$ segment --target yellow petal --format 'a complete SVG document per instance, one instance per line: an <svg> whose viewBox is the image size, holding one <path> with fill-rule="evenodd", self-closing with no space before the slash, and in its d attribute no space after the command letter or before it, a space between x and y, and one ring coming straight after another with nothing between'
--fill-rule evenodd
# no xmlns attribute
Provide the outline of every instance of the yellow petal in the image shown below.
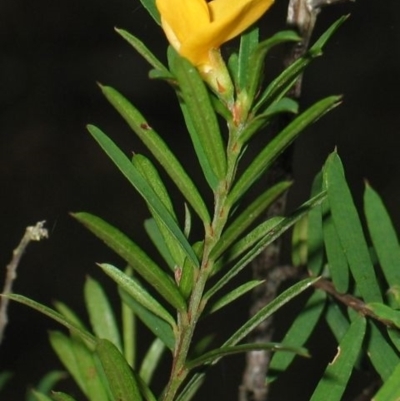
<svg viewBox="0 0 400 401"><path fill-rule="evenodd" d="M155 0L162 19L162 24L169 41L182 56L187 58L196 66L207 65L210 61L210 51L219 48L222 44L238 35L260 18L274 2L274 0L214 0L208 3L204 0Z"/></svg>

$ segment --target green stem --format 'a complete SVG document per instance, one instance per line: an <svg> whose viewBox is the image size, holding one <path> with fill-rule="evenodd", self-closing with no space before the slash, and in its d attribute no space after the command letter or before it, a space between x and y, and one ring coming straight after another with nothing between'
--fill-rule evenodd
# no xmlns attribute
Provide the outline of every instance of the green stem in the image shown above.
<svg viewBox="0 0 400 401"><path fill-rule="evenodd" d="M205 286L210 273L213 267L214 261L210 256L211 252L219 240L228 218L231 206L227 202L227 196L231 187L235 177L237 164L241 149L237 141L237 131L233 124L230 124L230 138L227 151L228 159L227 173L225 179L221 181L214 195L214 199L215 203L213 220L210 226L206 227L205 241L202 261L198 277L193 289L190 299L188 311L178 315L178 337L174 353L173 364L170 379L162 396L162 401L173 401L179 389L186 378L189 372L186 366L187 358L195 329L198 321L205 305L203 298Z"/></svg>

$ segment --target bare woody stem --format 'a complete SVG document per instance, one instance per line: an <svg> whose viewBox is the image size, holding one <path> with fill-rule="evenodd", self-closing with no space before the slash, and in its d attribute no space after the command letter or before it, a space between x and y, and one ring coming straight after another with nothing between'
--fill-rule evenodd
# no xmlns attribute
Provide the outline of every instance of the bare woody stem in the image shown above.
<svg viewBox="0 0 400 401"><path fill-rule="evenodd" d="M37 225L27 227L23 236L18 246L14 249L10 263L6 267L6 277L2 293L2 297L0 305L0 345L3 339L5 329L8 323L8 317L7 313L9 301L7 297L12 291L12 287L17 275L17 268L22 257L27 247L31 241L39 241L45 238L48 238L48 231L43 227L45 222L43 221L36 224Z"/></svg>

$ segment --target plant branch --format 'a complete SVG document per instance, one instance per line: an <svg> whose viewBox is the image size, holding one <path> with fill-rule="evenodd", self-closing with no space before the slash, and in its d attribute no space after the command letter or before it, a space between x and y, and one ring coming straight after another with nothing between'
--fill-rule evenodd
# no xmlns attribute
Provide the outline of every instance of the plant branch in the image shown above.
<svg viewBox="0 0 400 401"><path fill-rule="evenodd" d="M253 291L253 298L250 310L251 317L277 295L280 286L288 277L294 277L297 273L297 269L279 265L281 250L281 239L269 246L252 264L253 278L265 280L265 284ZM352 0L290 0L288 4L287 25L297 31L303 40L288 48L286 57L284 57L284 66L288 66L306 53L319 13L323 7ZM239 401L267 401L268 389L265 379L268 373L270 358L270 351L252 351L246 354L246 364L241 385L239 389ZM292 151L290 147L269 171L266 180L266 185L272 185L283 179L292 179ZM271 342L273 331L273 324L271 317L252 334L251 342ZM279 215L284 215L287 198L286 192L271 206L266 217L268 218ZM301 95L302 79L301 75L288 95L295 99L299 99Z"/></svg>
<svg viewBox="0 0 400 401"><path fill-rule="evenodd" d="M45 221L37 223L35 226L28 226L18 246L14 249L10 263L6 267L6 276L2 294L4 296L9 295L12 291L12 287L17 275L17 268L22 257L27 247L31 241L39 241L45 238L48 238L48 230L44 228ZM7 297L2 297L0 305L0 345L4 336L4 332L8 322L7 312L9 301Z"/></svg>

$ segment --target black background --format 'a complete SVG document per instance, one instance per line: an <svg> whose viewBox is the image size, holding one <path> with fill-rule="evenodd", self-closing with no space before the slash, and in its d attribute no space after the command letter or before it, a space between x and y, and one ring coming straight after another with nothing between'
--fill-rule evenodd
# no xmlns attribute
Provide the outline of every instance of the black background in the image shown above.
<svg viewBox="0 0 400 401"><path fill-rule="evenodd" d="M57 298L82 312L82 288L86 275L90 274L108 285L108 281L96 270L95 261L120 262L113 254L69 217L69 211L86 210L102 216L134 237L138 243L148 248L142 229L142 221L148 214L140 198L117 172L87 133L84 125L93 123L101 127L127 152L145 150L100 94L95 81L114 86L130 99L168 141L190 171L196 168L172 92L165 84L147 80L148 65L112 30L114 26L126 29L143 40L163 61L166 43L162 33L137 0L0 0L0 230L0 266L6 266L26 226L45 219L50 232L49 240L30 246L20 266L15 291L47 304ZM351 12L351 17L327 46L324 57L318 60L308 69L305 77L302 102L304 106L322 97L332 94L344 94L344 104L308 130L296 144L294 159L295 183L290 195L290 208L307 198L312 178L320 168L329 153L337 146L353 188L357 202L361 202L363 183L365 177L379 191L394 219L396 227L400 227L399 203L400 199L399 117L400 61L400 3L396 0L359 0L355 3L329 7L322 12L318 20L316 35L324 30L341 14ZM1 400L22 400L27 387L37 382L47 370L61 367L49 349L46 332L59 326L35 312L13 304L9 312L10 322L0 352L0 370L10 369L16 372L13 384L0 396ZM228 360L215 369L214 379L199 397L211 400L234 399L240 376L242 358ZM279 386L272 399L309 399L305 383L311 379L294 372L290 378L296 382ZM286 2L279 0L263 20L263 33L267 35L284 27ZM272 75L279 66L279 52L268 57L267 70ZM238 310L228 310L225 315L228 323L240 325ZM313 337L313 346L318 353L324 350L317 335ZM303 373L318 369L318 364L310 361ZM290 389L305 387L294 394L290 396ZM113 285L109 287L114 300ZM193 173L200 182L199 173Z"/></svg>

